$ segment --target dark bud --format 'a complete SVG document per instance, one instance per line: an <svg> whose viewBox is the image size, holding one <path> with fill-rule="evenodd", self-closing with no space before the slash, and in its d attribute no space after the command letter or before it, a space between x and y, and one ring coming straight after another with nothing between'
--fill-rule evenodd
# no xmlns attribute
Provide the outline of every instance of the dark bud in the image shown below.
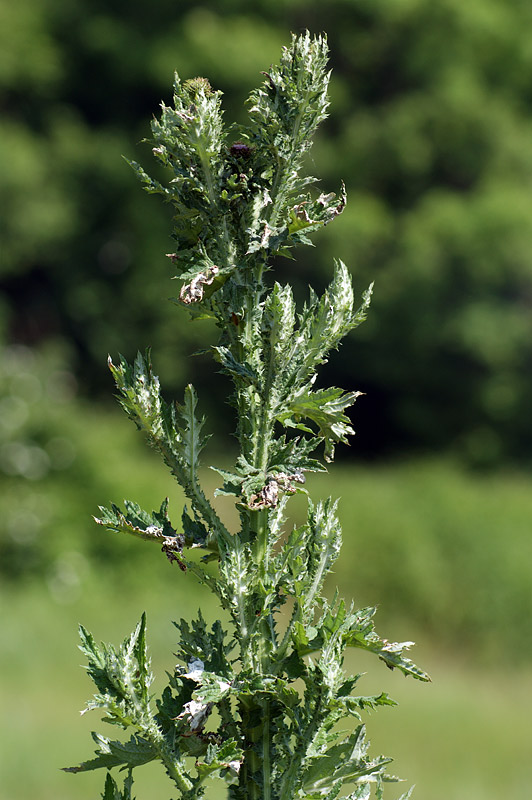
<svg viewBox="0 0 532 800"><path fill-rule="evenodd" d="M236 142L231 145L230 150L230 154L235 157L240 158L248 158L251 153L251 148L244 143L240 142Z"/></svg>

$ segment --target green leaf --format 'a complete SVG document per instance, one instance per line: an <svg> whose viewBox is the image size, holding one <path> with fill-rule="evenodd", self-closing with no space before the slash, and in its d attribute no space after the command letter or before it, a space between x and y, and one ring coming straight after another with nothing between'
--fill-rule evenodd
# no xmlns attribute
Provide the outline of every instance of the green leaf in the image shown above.
<svg viewBox="0 0 532 800"><path fill-rule="evenodd" d="M218 774L230 785L237 782L240 769L244 756L243 751L234 740L230 739L224 742L220 745L209 743L204 760L196 760L196 768L201 783L208 777L212 777Z"/></svg>
<svg viewBox="0 0 532 800"><path fill-rule="evenodd" d="M279 66L272 66L262 87L251 94L249 101L251 118L261 133L261 138L275 140L279 150L301 154L310 147L313 134L321 121L326 117L328 78L326 71L328 50L325 37L312 37L308 32L302 36L293 35L290 48L284 48Z"/></svg>
<svg viewBox="0 0 532 800"><path fill-rule="evenodd" d="M185 390L184 401L183 405L177 407L185 425L178 429L183 443L183 451L185 460L191 475L195 479L196 474L200 464L199 457L201 451L205 446L209 437L202 434L204 420L200 420L196 417L197 397L194 387L190 383Z"/></svg>
<svg viewBox="0 0 532 800"><path fill-rule="evenodd" d="M368 608L349 615L346 624L346 631L344 639L346 646L359 647L375 654L391 669L397 668L405 675L409 675L419 680L426 682L430 681L428 674L419 668L408 658L404 656L404 651L409 649L414 644L413 642L391 643L379 637L375 630L372 620L376 610L375 608Z"/></svg>
<svg viewBox="0 0 532 800"><path fill-rule="evenodd" d="M182 522L184 539L187 546L193 546L206 547L209 538L208 531L201 521L198 519L192 519L189 515L185 506L182 513ZM208 547L213 547L210 543Z"/></svg>
<svg viewBox="0 0 532 800"><path fill-rule="evenodd" d="M148 655L148 651L146 637L146 613L144 612L134 632L128 640L124 650L127 655L126 667L132 666L134 670L136 664L137 669L134 674L135 680L132 685L136 696L141 699L143 707L147 707L149 700L148 690L153 678L150 671L150 660Z"/></svg>
<svg viewBox="0 0 532 800"><path fill-rule="evenodd" d="M345 797L345 800L369 800L371 792L371 783L372 782L368 781L363 783L359 786L355 792L351 793Z"/></svg>
<svg viewBox="0 0 532 800"><path fill-rule="evenodd" d="M178 656L187 666L192 661L201 661L203 668L207 668L207 673L215 673L227 680L232 674L232 669L229 662L229 656L235 646L235 642L229 638L220 621L215 621L209 630L200 609L197 618L190 623L183 619L172 624L178 629L180 635Z"/></svg>
<svg viewBox="0 0 532 800"><path fill-rule="evenodd" d="M397 799L399 800L409 800L412 796L415 786L412 786L406 793L402 794L400 798Z"/></svg>
<svg viewBox="0 0 532 800"><path fill-rule="evenodd" d="M132 792L133 778L130 770L124 781L124 789L122 793L110 773L107 773L105 783L104 792L102 796L102 800L132 800Z"/></svg>
<svg viewBox="0 0 532 800"><path fill-rule="evenodd" d="M134 421L138 428L148 433L153 439L154 443L163 436L164 428L163 410L164 406L160 394L160 385L158 377L153 374L150 353L148 349L144 356L139 352L133 365L129 365L125 359L121 356L119 365L114 365L109 356L108 363L109 367L120 393L120 403L130 418Z"/></svg>
<svg viewBox="0 0 532 800"><path fill-rule="evenodd" d="M215 490L215 496L234 496L239 497L242 493L242 484L245 477L241 474L212 466L210 468L224 478L224 483L222 487Z"/></svg>
<svg viewBox="0 0 532 800"><path fill-rule="evenodd" d="M346 705L352 710L359 709L360 711L375 710L380 706L396 706L397 704L386 692L382 692L378 695L370 696L362 696L350 697Z"/></svg>
<svg viewBox="0 0 532 800"><path fill-rule="evenodd" d="M305 234L314 231L326 225L342 212L345 207L347 198L343 183L340 199L336 201L336 194L322 194L313 202L309 196L289 211L289 220L288 231L291 239L294 243L313 244Z"/></svg>
<svg viewBox="0 0 532 800"><path fill-rule="evenodd" d="M327 471L323 464L317 459L310 457L310 453L315 450L319 442L301 437L290 438L288 441L284 435L278 437L272 444L270 451L270 459L268 465L268 473L282 472L289 474L293 474L298 471L307 472L325 472Z"/></svg>
<svg viewBox="0 0 532 800"><path fill-rule="evenodd" d="M159 378L153 374L149 351L144 355L138 354L132 367L123 358L116 367L109 358L109 365L120 393L120 403L138 428L147 434L148 442L161 453L162 457L192 502L195 512L199 513L212 530L211 539L217 534L224 540L230 539L229 533L206 498L199 483L198 474L201 452L209 438L202 433L204 421L196 417L197 396L192 385L186 386L183 404L168 405L161 397Z"/></svg>
<svg viewBox="0 0 532 800"><path fill-rule="evenodd" d="M125 728L133 724L144 723L150 715L148 690L152 681L145 637L146 625L146 618L144 613L141 620L133 632L118 649L104 644L97 646L91 634L80 625L81 649L88 659L88 673L94 682L99 692L88 705L86 710L99 708L105 711L107 721Z"/></svg>
<svg viewBox="0 0 532 800"><path fill-rule="evenodd" d="M270 369L274 375L283 366L283 360L291 350L293 333L295 324L295 305L292 290L289 285L282 286L276 282L266 300L263 319L263 323L268 334L266 339L269 356L273 361Z"/></svg>
<svg viewBox="0 0 532 800"><path fill-rule="evenodd" d="M196 678L192 678L198 683L194 693L197 698L205 703L216 703L228 696L233 691L232 686L224 677L211 672L201 671L201 675ZM195 673L190 673L184 677L192 676Z"/></svg>
<svg viewBox="0 0 532 800"><path fill-rule="evenodd" d="M328 50L325 37L311 37L308 33L301 36L293 36L290 48L284 49L279 67L271 67L263 86L251 93L249 100L251 124L248 134L265 166L261 172L265 184L250 214L247 231L249 236L248 253L264 250L274 253L286 251L292 209L306 199L305 189L313 179L299 176L305 153L310 148L315 130L326 115L328 105L327 92L329 75L326 71Z"/></svg>
<svg viewBox="0 0 532 800"><path fill-rule="evenodd" d="M336 348L343 337L364 319L370 295L369 290L364 296L363 306L353 314L353 293L350 276L344 263L336 260L333 280L320 299L311 291L310 300L299 317L299 325L295 328L292 319L291 295L289 291L274 287L273 298L266 301L264 319L268 322L264 336L267 371L265 385L270 387L269 401L274 416L285 425L312 432L301 420L308 419L315 422L326 443L326 457L331 459L336 441L345 441L348 434L352 432L349 421L343 412L360 394L355 392L347 393L334 388L313 392L311 388L315 380L317 366L325 362L331 349ZM275 333L280 328L283 318L288 319L285 335Z"/></svg>
<svg viewBox="0 0 532 800"><path fill-rule="evenodd" d="M286 426L297 427L310 430L299 423L300 418L309 419L318 426L318 434L325 442L325 460L331 462L334 457L334 447L337 442L347 443L347 436L354 434L349 418L343 413L363 392L353 392L345 393L340 389L334 387L313 391L307 386L295 393L282 414L277 414L277 419Z"/></svg>
<svg viewBox="0 0 532 800"><path fill-rule="evenodd" d="M276 676L266 676L262 675L241 673L234 682L234 693L241 699L254 697L258 694L263 694L270 695L278 701L279 705L289 710L299 704L300 698L296 689L290 685L288 681Z"/></svg>
<svg viewBox="0 0 532 800"><path fill-rule="evenodd" d="M222 372L240 380L249 385L258 385L258 380L256 373L247 365L237 361L229 349L224 346L212 346L215 360L222 365Z"/></svg>
<svg viewBox="0 0 532 800"><path fill-rule="evenodd" d="M337 513L337 501L332 502L329 497L323 504L320 500L315 507L309 500L308 517L308 536L306 545L309 555L308 567L309 585L302 599L303 612L305 616L311 612L315 600L319 595L325 578L339 555L341 544L341 528Z"/></svg>
<svg viewBox="0 0 532 800"><path fill-rule="evenodd" d="M298 370L298 386L305 382L312 376L315 366L325 362L327 355L332 349L337 348L340 341L354 326L353 306L354 300L352 285L350 276L346 266L341 260L335 260L335 267L333 279L323 295L318 301L312 294L309 305L305 307L300 319L300 329L303 339L300 346L301 350L300 364Z"/></svg>
<svg viewBox="0 0 532 800"><path fill-rule="evenodd" d="M145 190L152 194L160 194L167 199L172 196L173 192L156 180L150 177L142 167L141 165L134 161L124 157L124 159L135 172L138 178L144 185Z"/></svg>
<svg viewBox="0 0 532 800"><path fill-rule="evenodd" d="M158 752L152 744L138 736L131 737L128 742L113 741L93 731L92 736L98 747L96 751L96 757L75 767L63 768L63 771L74 773L96 770L102 768L110 769L115 766L125 766L131 769L158 758Z"/></svg>
<svg viewBox="0 0 532 800"><path fill-rule="evenodd" d="M369 745L365 739L365 726L361 725L341 743L333 746L324 753L312 759L310 765L306 770L303 777L303 789L308 792L323 791L333 787L337 784L342 785L347 782L353 782L370 775L373 779L382 774L386 765L390 763L392 759L381 757L370 760L367 756Z"/></svg>
<svg viewBox="0 0 532 800"><path fill-rule="evenodd" d="M168 497L162 502L159 512L153 511L149 513L145 511L137 504L131 501L124 500L125 512L113 503L110 509L100 506L101 518L94 518L96 523L106 527L111 531L128 533L139 537L143 539L161 541L169 538L174 541L177 549L182 549L184 544L183 537L177 534L170 522L168 515Z"/></svg>

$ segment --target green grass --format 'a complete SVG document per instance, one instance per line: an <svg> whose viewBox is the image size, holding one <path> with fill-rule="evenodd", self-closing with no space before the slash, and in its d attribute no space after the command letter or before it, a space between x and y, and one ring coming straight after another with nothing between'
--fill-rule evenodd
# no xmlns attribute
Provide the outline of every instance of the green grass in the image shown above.
<svg viewBox="0 0 532 800"><path fill-rule="evenodd" d="M532 684L532 554L530 477L524 474L470 475L448 462L423 461L370 467L335 465L328 475L312 476L307 485L313 497L341 496L340 512L344 523L344 547L328 590L337 582L343 595L360 605L378 604L377 629L389 639L416 639L413 658L433 675L430 686L405 679L364 655L354 654L350 669L369 672L360 685L363 692L386 690L401 703L397 709L382 709L367 720L375 751L395 756L393 771L418 785L414 797L424 800L520 800L528 795L532 777L528 708ZM145 608L148 613L148 632L156 675L174 667L175 638L170 620L193 616L200 605L215 614L209 595L147 543L110 536L90 521L99 503L120 502L125 496L153 509L169 494L171 516L178 521L183 495L125 418L86 411L65 421L79 456L69 472L32 484L7 482L1 503L47 508L47 516L37 538L18 541L20 564L31 563L32 551L39 550L41 568L1 586L2 636L0 651L0 799L5 800L62 800L100 797L102 782L98 775L69 776L58 767L74 764L92 753L91 729L103 729L96 713L78 716L92 690L77 650L77 624L81 622L99 638L117 643L131 631ZM171 796L171 784L150 765L138 772L137 799ZM304 497L293 498L296 517L302 517ZM209 493L217 486L215 473L205 472ZM234 522L226 500L220 500L229 525ZM392 786L387 791L391 800L405 789Z"/></svg>

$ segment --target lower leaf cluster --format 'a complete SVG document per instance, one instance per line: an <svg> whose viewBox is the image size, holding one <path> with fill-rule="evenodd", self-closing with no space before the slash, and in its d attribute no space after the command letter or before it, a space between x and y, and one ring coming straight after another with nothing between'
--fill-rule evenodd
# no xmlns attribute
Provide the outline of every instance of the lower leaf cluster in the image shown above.
<svg viewBox="0 0 532 800"><path fill-rule="evenodd" d="M118 767L126 772L123 791L108 773L103 799L129 800L134 769L153 760L160 760L183 798L201 798L207 778L220 777L227 783L230 799L243 800L259 796L267 767L271 800L290 797L302 800L333 800L347 783L357 786L351 800L363 800L384 781L397 780L386 773L390 758L369 758L364 724L360 723L350 734L336 730L338 721L349 716L360 720L361 712L394 703L385 692L375 696L357 696L353 694L360 676L346 676L343 670L343 651L350 644L385 653L391 647L377 636L370 622L373 610L358 612L347 610L343 601L328 604L322 600L322 615L314 625L292 618L290 642L285 655L269 675L250 669L235 672L233 655L236 645L217 621L209 630L201 614L192 625L182 620L176 625L180 633L179 660L153 710L148 690L152 680L146 644L146 621L144 616L130 637L119 648L96 644L90 634L81 627L82 649L88 659L88 672L99 690L87 708L103 710L106 721L135 732L124 742L93 733L97 749L94 757L65 771L77 772ZM426 679L424 673L415 674L409 661L403 658L400 645L393 646L394 665L405 673Z"/></svg>

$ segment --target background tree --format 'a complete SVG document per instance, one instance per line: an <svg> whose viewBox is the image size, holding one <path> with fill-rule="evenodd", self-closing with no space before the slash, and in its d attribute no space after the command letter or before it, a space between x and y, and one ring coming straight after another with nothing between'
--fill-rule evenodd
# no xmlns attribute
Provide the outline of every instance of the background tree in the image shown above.
<svg viewBox="0 0 532 800"><path fill-rule="evenodd" d="M258 2L251 8L241 0L169 3L75 2L60 10L48 1L25 0L2 9L0 83L2 288L4 329L9 340L35 343L51 337L68 341L75 369L86 392L100 391L106 352L120 350L130 355L149 327L162 360L161 374L178 381L190 373L202 385L203 362L182 363L196 333L183 331L182 345L173 346L176 321L170 305L153 320L154 299L165 296L169 262L151 254L167 250L166 213L135 193L119 154L135 157L130 142L148 135L145 119L163 96L174 68L188 75L202 69L218 77L229 113L236 113L264 62L274 58L288 30L327 31L332 48L334 112L316 146L325 190L334 189L343 175L351 198L341 223L324 232L315 256L308 256L301 285L309 278L319 288L333 251L355 265L357 286L376 280L376 314L363 333L372 347L362 345L356 354L358 383L373 399L361 411L357 452L377 455L415 449L453 449L474 463L493 464L505 458L527 459L532 439L525 406L530 391L532 206L530 199L532 144L530 112L532 56L528 41L532 10L526 1L444 0L436 5L425 0L334 0L330 3ZM148 288L141 279L148 263L153 275Z"/></svg>

